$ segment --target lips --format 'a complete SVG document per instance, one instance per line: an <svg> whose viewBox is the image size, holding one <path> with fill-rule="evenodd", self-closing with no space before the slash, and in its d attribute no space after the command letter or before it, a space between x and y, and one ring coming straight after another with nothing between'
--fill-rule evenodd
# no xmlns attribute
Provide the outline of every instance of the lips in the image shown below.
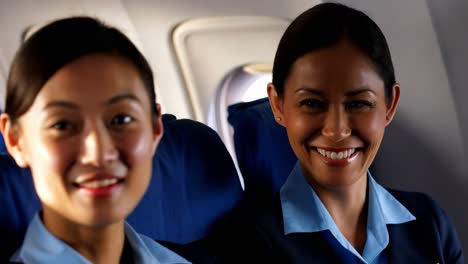
<svg viewBox="0 0 468 264"><path fill-rule="evenodd" d="M117 183L118 181L119 183L119 179L115 178L109 178L105 179L96 179L84 182L80 184L75 184L79 187L90 188L100 188L109 186Z"/></svg>
<svg viewBox="0 0 468 264"><path fill-rule="evenodd" d="M352 162L361 152L363 149L362 147L352 148L353 147L346 148L334 149L330 148L314 147L313 150L319 155L320 159L328 165L333 166L345 166Z"/></svg>
<svg viewBox="0 0 468 264"><path fill-rule="evenodd" d="M80 176L73 182L73 186L77 188L80 191L92 197L98 197L109 196L113 194L116 190L121 188L126 177L111 175L106 175L100 174L102 175L94 175Z"/></svg>
<svg viewBox="0 0 468 264"><path fill-rule="evenodd" d="M329 158L333 160L346 159L354 154L356 150L355 148L352 148L341 151L335 152L337 151L328 151L324 149L320 148L317 148L317 151L323 156Z"/></svg>

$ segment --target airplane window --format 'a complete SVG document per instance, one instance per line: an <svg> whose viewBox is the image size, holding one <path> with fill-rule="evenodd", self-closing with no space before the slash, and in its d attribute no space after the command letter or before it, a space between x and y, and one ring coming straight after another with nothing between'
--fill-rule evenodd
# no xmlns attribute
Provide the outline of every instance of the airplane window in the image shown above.
<svg viewBox="0 0 468 264"><path fill-rule="evenodd" d="M172 40L175 54L190 105L193 119L207 124L215 94L222 91L232 93L228 96L223 96L228 100L233 97L237 103L243 98L231 92L244 94L247 84L235 85L229 87L243 87L241 92L237 88L224 90L220 87L231 82L247 82L252 83L251 77L256 79L258 75L249 73L250 71L263 72L262 68L266 64L251 64L255 63L272 63L279 40L287 27L290 23L290 19L264 16L218 16L214 17L203 17L187 20L176 26L172 34Z"/></svg>
<svg viewBox="0 0 468 264"><path fill-rule="evenodd" d="M212 98L207 118L209 126L216 130L225 144L233 159L237 168L236 158L233 139L233 132L227 120L227 110L228 106L239 102L247 102L262 98L267 96L267 84L271 81L272 77L271 73L272 69L272 64L249 64L237 68L228 73L218 87L213 98ZM239 175L241 175L239 169L238 171Z"/></svg>
<svg viewBox="0 0 468 264"><path fill-rule="evenodd" d="M234 161L236 161L232 139L232 132L227 120L227 107L232 104L243 101L247 101L266 96L266 84L271 78L271 64L279 41L286 28L290 24L290 20L285 18L262 16L217 16L215 17L201 17L184 21L175 27L172 34L172 39L175 55L185 87L193 118L210 126L216 130L226 145ZM259 62L270 64L257 64ZM239 178L242 184L242 177Z"/></svg>
<svg viewBox="0 0 468 264"><path fill-rule="evenodd" d="M241 100L243 102L247 102L262 98L267 97L267 91L266 87L269 82L271 82L272 77L271 74L267 74L263 76L258 76L258 80L257 78L246 90Z"/></svg>

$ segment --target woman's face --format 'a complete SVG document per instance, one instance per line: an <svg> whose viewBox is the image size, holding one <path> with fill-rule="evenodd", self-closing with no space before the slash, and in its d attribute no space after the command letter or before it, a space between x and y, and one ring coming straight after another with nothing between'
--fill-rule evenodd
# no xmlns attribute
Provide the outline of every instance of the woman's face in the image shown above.
<svg viewBox="0 0 468 264"><path fill-rule="evenodd" d="M388 105L386 101L383 81L374 69L369 59L349 42L344 40L333 46L308 53L296 60L285 83L283 97L278 96L272 84L268 88L270 101L277 121L287 129L288 138L293 150L300 161L306 178L312 186L331 188L349 186L363 179L377 152L382 140L385 128L390 122L395 112L399 97L399 85L394 85L393 90L393 98Z"/></svg>
<svg viewBox="0 0 468 264"><path fill-rule="evenodd" d="M16 138L12 153L18 164L30 167L37 192L43 206L44 219L50 216L60 216L70 221L89 226L98 226L121 221L133 210L145 192L150 181L153 154L162 135L162 126L160 118L152 118L150 101L139 73L130 61L116 55L94 54L82 57L66 65L54 74L42 88L29 110L19 118Z"/></svg>

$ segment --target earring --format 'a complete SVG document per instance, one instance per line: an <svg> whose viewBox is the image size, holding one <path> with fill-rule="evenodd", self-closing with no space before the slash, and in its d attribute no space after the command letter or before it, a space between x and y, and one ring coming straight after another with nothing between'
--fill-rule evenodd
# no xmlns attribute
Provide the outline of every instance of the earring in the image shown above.
<svg viewBox="0 0 468 264"><path fill-rule="evenodd" d="M19 155L16 158L16 164L21 167L27 167L28 165L22 157L23 156Z"/></svg>
<svg viewBox="0 0 468 264"><path fill-rule="evenodd" d="M278 121L281 121L281 117L276 117L277 122Z"/></svg>

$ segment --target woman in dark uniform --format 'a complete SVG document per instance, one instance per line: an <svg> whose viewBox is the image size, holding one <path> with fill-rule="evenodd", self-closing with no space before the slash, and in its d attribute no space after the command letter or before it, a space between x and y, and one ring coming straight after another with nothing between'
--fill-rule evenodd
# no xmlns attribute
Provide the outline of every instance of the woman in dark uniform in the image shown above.
<svg viewBox="0 0 468 264"><path fill-rule="evenodd" d="M269 101L277 123L286 128L289 142L299 161L269 208L255 212L257 219L257 228L273 259L281 263L462 263L463 259L460 245L453 227L446 214L425 194L386 190L375 181L368 170L380 146L386 126L390 124L397 108L400 97L400 85L396 82L389 49L385 37L377 25L362 12L337 3L324 3L311 8L295 19L285 32L279 44L273 65L273 81L268 86Z"/></svg>

